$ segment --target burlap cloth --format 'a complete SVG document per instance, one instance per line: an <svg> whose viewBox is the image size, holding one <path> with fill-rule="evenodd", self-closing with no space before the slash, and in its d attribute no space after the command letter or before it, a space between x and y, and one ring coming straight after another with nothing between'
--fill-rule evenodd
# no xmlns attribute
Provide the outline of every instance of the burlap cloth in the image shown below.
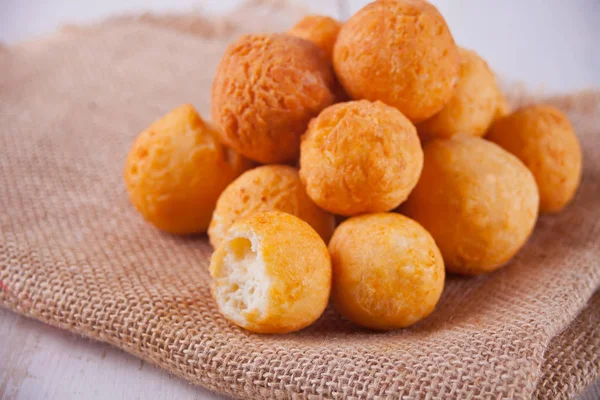
<svg viewBox="0 0 600 400"><path fill-rule="evenodd" d="M450 276L440 305L432 317L410 329L380 334L362 330L341 319L331 308L316 324L300 332L283 336L252 335L228 323L218 314L209 293L207 263L211 251L205 236L182 238L162 234L143 221L128 202L122 178L125 157L135 135L156 118L182 102L191 102L208 117L211 81L220 56L228 42L241 31L276 30L289 27L299 14L278 2L253 2L231 17L217 22L195 16L118 18L89 27L65 29L53 36L0 49L0 279L2 283L0 305L20 313L118 347L192 382L238 398L571 398L598 376L600 367L599 294L575 320L600 283L600 92L544 99L566 111L578 132L584 152L584 178L575 200L561 215L541 217L532 239L509 266L489 276L468 279ZM533 100L521 91L510 93L514 104Z"/></svg>

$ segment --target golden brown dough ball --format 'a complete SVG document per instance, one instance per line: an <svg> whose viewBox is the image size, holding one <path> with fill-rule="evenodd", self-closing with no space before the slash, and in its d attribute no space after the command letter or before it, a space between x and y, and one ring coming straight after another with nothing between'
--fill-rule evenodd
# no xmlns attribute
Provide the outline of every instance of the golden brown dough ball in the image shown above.
<svg viewBox="0 0 600 400"><path fill-rule="evenodd" d="M334 229L334 216L316 206L308 196L300 180L297 169L282 165L267 165L245 172L225 189L218 200L208 232L210 241L214 248L218 247L229 229L236 221L258 212L276 210L292 214L309 223L321 236L325 242L329 241Z"/></svg>
<svg viewBox="0 0 600 400"><path fill-rule="evenodd" d="M332 62L333 47L342 24L336 20L326 16L310 15L304 17L293 27L287 33L290 35L298 37L312 42L325 52L330 63ZM334 96L334 103L351 100L335 76L331 89Z"/></svg>
<svg viewBox="0 0 600 400"><path fill-rule="evenodd" d="M305 222L290 214L279 212L268 212L255 214L234 224L211 258L210 271L213 280L212 293L222 314L233 323L248 330L261 333L284 333L299 330L313 323L323 312L328 302L331 285L331 261L326 245L315 231Z"/></svg>
<svg viewBox="0 0 600 400"><path fill-rule="evenodd" d="M407 197L419 178L423 162L423 154L414 125L396 109L379 102L363 100L337 104L329 107L316 118L312 120L301 144L300 175L308 194L318 206L333 213L348 216L363 213L388 211L398 206Z"/></svg>
<svg viewBox="0 0 600 400"><path fill-rule="evenodd" d="M170 233L181 234L204 232L208 227L217 199L226 186L240 174L252 166L250 162L222 145L217 139L217 133L206 125L191 105L187 104L175 109L154 123L138 136L127 158L124 175L130 200L143 217L158 228Z"/></svg>
<svg viewBox="0 0 600 400"><path fill-rule="evenodd" d="M561 211L571 200L574 196L581 180L582 164L582 153L578 139L567 117L561 111L551 106L541 105L522 108L495 123L490 130L486 138L502 147L519 158L533 173L540 192L540 211L551 213Z"/></svg>
<svg viewBox="0 0 600 400"><path fill-rule="evenodd" d="M338 78L349 95L355 99L380 100L389 105L396 107L413 122L420 122L434 115L449 101L458 78L459 68L459 55L453 38L443 17L433 5L421 0L381 0L369 4L359 11L346 22L341 29L334 47L333 63Z"/></svg>
<svg viewBox="0 0 600 400"><path fill-rule="evenodd" d="M449 139L435 139L424 145L424 168L419 182L400 211L414 219L430 232L442 252L448 271L468 275L473 275L492 271L507 263L524 244L534 228L538 212L539 196L533 175L520 160L493 143L477 137L459 135Z"/></svg>
<svg viewBox="0 0 600 400"><path fill-rule="evenodd" d="M465 134L477 136L483 136L491 124L496 114L500 92L497 86L495 76L486 63L478 54L473 51L459 48L459 52L461 61L459 79L452 97L442 110L429 119L417 125L419 136L423 139L429 139L437 137L447 138L457 134Z"/></svg>
<svg viewBox="0 0 600 400"><path fill-rule="evenodd" d="M341 27L341 23L331 17L316 15L309 15L304 17L286 33L310 41L314 43L325 52L329 60L331 60L334 45L338 34Z"/></svg>
<svg viewBox="0 0 600 400"><path fill-rule="evenodd" d="M325 55L314 43L285 34L263 34L259 35L244 35L229 46L218 67L212 90L212 115L224 143L249 158L262 163L281 163L297 160L300 138L310 119L333 102L333 74Z"/></svg>
<svg viewBox="0 0 600 400"><path fill-rule="evenodd" d="M418 223L404 216L394 213L380 213L349 218L336 229L329 246L332 261L333 273L332 297L338 310L348 319L362 326L383 330L407 327L428 316L434 309L443 291L445 274L442 256L431 235Z"/></svg>

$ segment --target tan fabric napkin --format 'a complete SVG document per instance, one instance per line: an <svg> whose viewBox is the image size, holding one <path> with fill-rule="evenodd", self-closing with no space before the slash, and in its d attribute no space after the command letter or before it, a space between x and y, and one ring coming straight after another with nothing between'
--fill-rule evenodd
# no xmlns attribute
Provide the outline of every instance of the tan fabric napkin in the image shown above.
<svg viewBox="0 0 600 400"><path fill-rule="evenodd" d="M19 313L119 347L192 382L238 398L551 398L571 398L598 376L600 339L598 332L600 295L575 319L600 284L600 91L545 99L566 112L576 128L584 150L584 177L576 199L561 215L541 217L531 241L507 267L491 275L472 279L450 276L441 302L432 317L410 329L377 334L353 326L329 309L316 324L298 333L281 336L254 335L232 326L218 314L209 293L207 265L211 250L205 236L182 238L162 234L143 221L129 204L122 179L123 161L136 134L155 119L181 103L191 102L208 118L211 81L223 48L242 31L282 30L290 26L300 13L278 1L253 1L233 16L217 21L196 16L152 16L116 18L87 28L69 28L51 36L0 50L0 304ZM514 104L542 100L514 90L509 94Z"/></svg>

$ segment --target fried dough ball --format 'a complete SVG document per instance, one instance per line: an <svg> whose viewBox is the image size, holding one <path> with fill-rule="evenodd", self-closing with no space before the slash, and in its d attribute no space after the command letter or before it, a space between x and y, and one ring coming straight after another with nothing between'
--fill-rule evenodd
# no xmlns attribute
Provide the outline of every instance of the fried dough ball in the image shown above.
<svg viewBox="0 0 600 400"><path fill-rule="evenodd" d="M308 196L298 174L298 170L290 166L278 165L267 165L245 172L225 189L218 200L208 232L209 239L215 249L219 246L230 227L237 221L258 212L278 210L294 215L307 222L317 231L324 241L328 242L333 232L335 222L334 216L319 208Z"/></svg>
<svg viewBox="0 0 600 400"><path fill-rule="evenodd" d="M311 199L322 208L336 214L348 216L364 213L389 211L405 200L419 178L423 162L423 154L414 125L396 109L381 102L371 102L366 100L335 104L327 108L316 118L312 120L301 144L300 176Z"/></svg>
<svg viewBox="0 0 600 400"><path fill-rule="evenodd" d="M158 228L169 233L182 234L205 232L208 227L218 197L228 184L244 171L252 166L250 162L222 145L217 139L217 133L203 121L191 105L185 104L175 109L154 123L137 137L127 157L124 176L130 200L143 217Z"/></svg>
<svg viewBox="0 0 600 400"><path fill-rule="evenodd" d="M332 88L334 80L330 65L324 54L314 43L285 34L243 35L229 46L218 67L212 90L212 115L224 143L250 159L263 163L277 163L290 162L297 159L301 134L305 131L309 120L333 102Z"/></svg>
<svg viewBox="0 0 600 400"><path fill-rule="evenodd" d="M560 211L572 200L580 183L582 170L582 151L576 135L568 119L560 110L548 105L536 105L519 109L512 114L496 122L490 130L486 138L502 147L519 158L533 172L540 194L540 212L549 213L555 213Z"/></svg>
<svg viewBox="0 0 600 400"><path fill-rule="evenodd" d="M495 144L478 137L458 135L448 139L435 139L424 145L424 168L418 184L401 208L401 212L417 221L430 232L442 252L448 271L468 275L474 275L489 272L497 269L509 261L524 244L534 228L538 212L539 196L533 175L519 159Z"/></svg>
<svg viewBox="0 0 600 400"><path fill-rule="evenodd" d="M298 37L313 42L326 53L328 61L332 63L332 58L333 48L342 24L338 21L330 17L315 15L310 15L303 18L293 27L287 32L290 35ZM332 86L332 92L334 96L334 103L351 100L348 95L336 78Z"/></svg>
<svg viewBox="0 0 600 400"><path fill-rule="evenodd" d="M459 48L459 52L461 61L459 79L452 97L442 110L429 119L417 125L419 136L423 139L429 139L437 137L447 138L459 133L477 136L483 136L493 121L498 107L499 91L496 82L495 76L486 63L478 54L473 51Z"/></svg>
<svg viewBox="0 0 600 400"><path fill-rule="evenodd" d="M262 333L284 333L299 330L313 323L323 312L328 302L331 285L331 261L326 245L315 231L307 223L292 215L280 212L268 212L255 214L234 224L211 258L210 271L212 279L212 293L222 314L233 323L250 331Z"/></svg>
<svg viewBox="0 0 600 400"><path fill-rule="evenodd" d="M338 34L341 27L341 23L331 17L316 15L308 15L303 18L287 32L288 34L310 41L314 43L325 52L330 61L332 57L333 49Z"/></svg>
<svg viewBox="0 0 600 400"><path fill-rule="evenodd" d="M436 114L451 98L459 73L459 57L457 48L444 18L432 4L421 0L380 0L369 4L352 16L342 27L334 47L333 62L338 78L348 94L355 99L380 100L389 105L396 107L413 122L420 122Z"/></svg>
<svg viewBox="0 0 600 400"><path fill-rule="evenodd" d="M329 246L332 259L333 275L332 297L339 312L350 320L364 327L383 330L407 327L428 316L434 309L443 291L445 274L442 256L431 235L418 223L402 215L394 213L379 213L349 218L336 229Z"/></svg>

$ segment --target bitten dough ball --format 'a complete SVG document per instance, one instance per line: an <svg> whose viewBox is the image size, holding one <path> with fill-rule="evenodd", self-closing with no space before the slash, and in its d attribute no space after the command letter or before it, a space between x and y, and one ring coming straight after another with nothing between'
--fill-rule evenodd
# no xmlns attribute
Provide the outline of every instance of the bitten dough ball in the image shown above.
<svg viewBox="0 0 600 400"><path fill-rule="evenodd" d="M229 185L219 197L208 232L210 241L214 248L219 246L230 227L237 221L258 212L275 210L289 213L307 222L317 231L324 241L328 242L333 232L335 222L334 216L319 208L308 196L300 180L297 169L288 166L278 165L269 165L256 168L246 172Z"/></svg>
<svg viewBox="0 0 600 400"><path fill-rule="evenodd" d="M277 163L295 161L298 155L300 136L305 130L310 119L333 102L333 74L325 55L314 43L285 34L265 34L261 35L244 35L229 46L218 67L212 90L212 116L225 144L249 158L262 163Z"/></svg>
<svg viewBox="0 0 600 400"><path fill-rule="evenodd" d="M433 5L421 0L381 0L369 4L359 11L346 22L341 29L334 47L333 64L339 80L349 95L355 99L380 100L389 105L396 107L413 122L423 121L438 112L451 98L459 74L459 57L456 45L443 17Z"/></svg>
<svg viewBox="0 0 600 400"><path fill-rule="evenodd" d="M404 201L419 179L423 162L423 154L414 125L396 109L379 102L362 100L338 104L328 107L316 118L312 120L301 144L300 175L308 194L317 205L333 213L348 216L369 212L389 211Z"/></svg>
<svg viewBox="0 0 600 400"><path fill-rule="evenodd" d="M429 119L417 125L418 133L423 140L438 137L450 137L456 134L467 134L477 136L483 136L493 121L497 110L499 97L499 90L497 86L495 76L486 63L478 54L473 51L460 48L459 52L461 61L459 79L452 97L442 110Z"/></svg>
<svg viewBox="0 0 600 400"><path fill-rule="evenodd" d="M339 312L350 320L362 326L383 330L407 327L428 316L434 309L443 291L445 274L443 259L431 235L416 222L402 215L393 213L382 213L353 217L345 221L336 230L328 247L332 258L333 276L332 296Z"/></svg>
<svg viewBox="0 0 600 400"><path fill-rule="evenodd" d="M222 145L218 140L216 132L204 123L193 107L186 104L175 109L154 123L137 137L128 155L124 175L130 200L143 217L158 228L170 233L181 234L204 232L208 227L218 197L228 184L244 171L252 166L250 162Z"/></svg>
<svg viewBox="0 0 600 400"><path fill-rule="evenodd" d="M341 26L340 22L330 17L317 15L310 15L304 17L288 31L288 34L313 42L325 52L329 60L331 60L335 42Z"/></svg>
<svg viewBox="0 0 600 400"><path fill-rule="evenodd" d="M569 121L563 113L554 107L543 105L537 105L523 108L496 122L490 130L486 138L502 147L519 158L533 173L540 192L540 211L551 213L560 211L569 203L574 196L581 180L582 166L582 153L578 139Z"/></svg>
<svg viewBox="0 0 600 400"><path fill-rule="evenodd" d="M210 272L213 279L212 292L222 314L233 323L248 330L261 333L284 333L299 330L311 324L322 314L328 302L331 284L331 261L326 245L315 231L305 222L289 214L280 212L267 212L255 214L234 224L221 244L211 258Z"/></svg>
<svg viewBox="0 0 600 400"><path fill-rule="evenodd" d="M434 139L424 146L425 161L421 178L414 190L401 208L401 212L421 223L432 235L443 254L447 269L451 272L472 275L493 271L509 261L524 244L531 233L537 219L539 196L533 175L518 159L495 144L477 137L459 135L449 139Z"/></svg>

